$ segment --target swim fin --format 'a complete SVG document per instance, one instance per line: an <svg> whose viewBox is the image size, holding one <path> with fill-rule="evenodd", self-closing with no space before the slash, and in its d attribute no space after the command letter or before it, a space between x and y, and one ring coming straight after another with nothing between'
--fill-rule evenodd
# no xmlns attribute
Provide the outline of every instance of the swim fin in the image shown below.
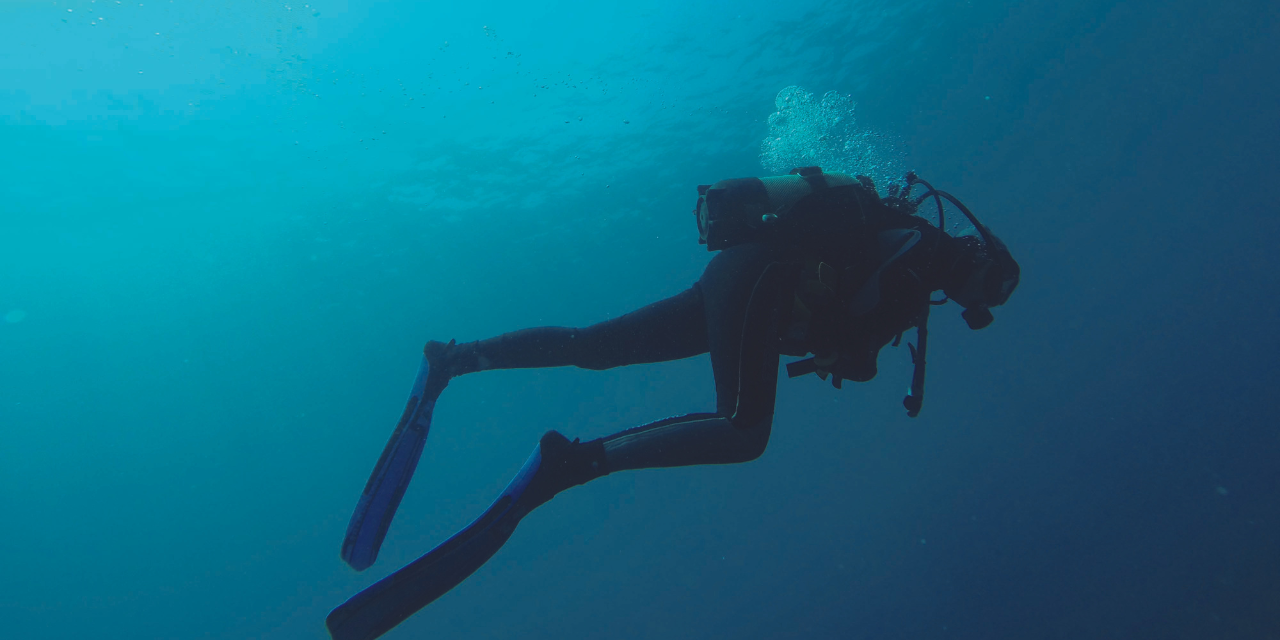
<svg viewBox="0 0 1280 640"><path fill-rule="evenodd" d="M385 633L462 582L493 556L510 537L520 519L541 501L531 506L521 500L541 465L541 443L499 497L478 519L437 547L408 565L357 594L331 612L326 619L326 625L333 640L371 640Z"/></svg>
<svg viewBox="0 0 1280 640"><path fill-rule="evenodd" d="M585 443L569 440L555 431L548 431L518 473L486 511L468 526L423 556L354 596L329 614L325 622L333 640L371 640L385 633L462 582L493 556L510 537L521 518L562 491L606 474L604 447L600 439Z"/></svg>
<svg viewBox="0 0 1280 640"><path fill-rule="evenodd" d="M403 413L367 483L351 518L341 550L341 558L357 571L362 571L373 564L393 518L415 470L426 441L436 400L447 383L447 376L442 385L439 381L440 376L431 376L431 365L424 355Z"/></svg>

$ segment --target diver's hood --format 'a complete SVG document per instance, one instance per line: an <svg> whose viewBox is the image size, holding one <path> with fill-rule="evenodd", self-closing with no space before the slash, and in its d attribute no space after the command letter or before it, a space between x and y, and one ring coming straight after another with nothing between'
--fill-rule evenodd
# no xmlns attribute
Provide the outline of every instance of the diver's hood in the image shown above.
<svg viewBox="0 0 1280 640"><path fill-rule="evenodd" d="M967 237L958 239L962 244L960 255L952 266L956 274L955 285L944 289L945 295L965 308L961 315L971 329L983 329L995 319L989 309L1004 304L1018 285L1020 278L1020 267L1003 242L960 201L946 192L935 189L912 171L906 175L907 191L918 182L929 190L914 200L912 206L917 206L930 196L938 201L939 228L945 230L942 199L948 200L960 210L978 232L981 239Z"/></svg>
<svg viewBox="0 0 1280 640"><path fill-rule="evenodd" d="M953 267L958 273L956 278L957 286L944 290L947 296L965 308L961 315L971 329L980 329L989 325L994 319L989 309L1004 304L1018 285L1020 278L1020 267L1002 242L983 225L976 225L984 241L980 243L975 239L961 239L965 246L960 257Z"/></svg>

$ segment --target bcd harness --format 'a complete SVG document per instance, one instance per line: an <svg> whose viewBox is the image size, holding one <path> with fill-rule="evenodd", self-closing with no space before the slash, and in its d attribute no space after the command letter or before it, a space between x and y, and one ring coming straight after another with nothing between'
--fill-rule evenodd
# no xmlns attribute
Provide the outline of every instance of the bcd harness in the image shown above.
<svg viewBox="0 0 1280 640"><path fill-rule="evenodd" d="M887 344L900 345L902 334L913 326L917 333L916 345L908 344L914 368L910 389L903 401L910 417L916 417L922 408L926 364L927 324L930 306L947 302L931 300L931 293L940 288L934 261L946 236L940 193L909 172L905 189L891 184L889 197L881 197L869 177L823 172L819 167L804 167L784 176L724 180L712 185L700 185L696 214L701 240L711 252L748 242L771 241L795 244L809 253L801 270L788 325L780 333L780 352L790 356L814 355L786 365L790 378L812 373L840 388L843 380L868 381L875 376L878 351ZM914 213L921 201L930 196L937 198L940 226L936 227ZM914 199L909 194L914 184L924 184L929 192Z"/></svg>

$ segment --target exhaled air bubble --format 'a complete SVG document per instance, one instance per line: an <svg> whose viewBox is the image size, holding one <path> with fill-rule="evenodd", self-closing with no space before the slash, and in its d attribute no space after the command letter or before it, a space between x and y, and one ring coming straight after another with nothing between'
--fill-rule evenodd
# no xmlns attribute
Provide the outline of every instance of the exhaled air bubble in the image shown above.
<svg viewBox="0 0 1280 640"><path fill-rule="evenodd" d="M819 100L801 87L789 86L779 92L775 100L777 111L768 117L769 135L761 143L761 161L766 171L776 174L786 173L794 167L816 165L827 171L869 176L879 183L885 184L902 176L904 155L893 138L875 132L856 129L855 104L851 97L830 90Z"/></svg>

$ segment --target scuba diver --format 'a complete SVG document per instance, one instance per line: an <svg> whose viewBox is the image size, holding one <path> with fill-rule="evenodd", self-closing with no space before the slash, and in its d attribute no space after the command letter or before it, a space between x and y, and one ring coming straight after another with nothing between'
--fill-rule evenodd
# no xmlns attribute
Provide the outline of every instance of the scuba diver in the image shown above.
<svg viewBox="0 0 1280 640"><path fill-rule="evenodd" d="M784 176L736 179L700 187L696 213L701 243L718 252L697 282L685 291L622 316L583 328L547 327L526 329L468 343L429 341L408 405L357 506L342 549L342 558L359 571L372 564L423 447L435 400L452 378L485 370L569 366L595 370L680 359L709 353L716 390L716 411L667 418L587 442L547 431L520 472L482 516L435 549L347 601L327 617L328 630L336 640L368 640L381 635L470 576L505 543L522 517L563 490L621 470L749 462L764 453L772 426L780 356L808 357L786 365L791 378L813 372L839 388L844 380L867 381L876 376L878 352L887 344L898 345L906 329L917 328L917 342L910 349L915 369L905 405L911 417L920 412L923 396L929 308L952 300L965 307L961 315L973 330L992 322L991 308L1004 304L1019 282L1020 269L1003 243L958 200L910 173L883 198L870 180L808 167ZM972 224L978 237L947 234L943 201L950 201ZM937 204L937 227L916 213L929 198Z"/></svg>

